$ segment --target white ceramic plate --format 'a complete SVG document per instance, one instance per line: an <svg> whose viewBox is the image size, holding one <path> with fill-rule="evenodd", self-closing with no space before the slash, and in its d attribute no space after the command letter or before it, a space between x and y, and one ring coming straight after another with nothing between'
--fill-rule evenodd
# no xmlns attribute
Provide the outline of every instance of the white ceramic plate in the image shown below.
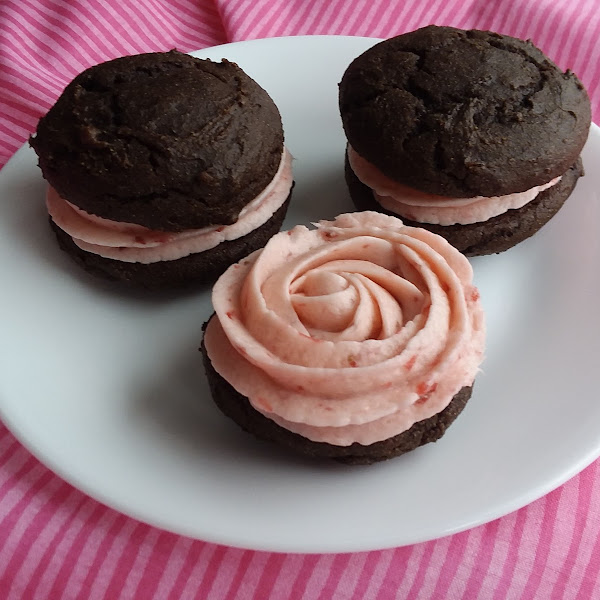
<svg viewBox="0 0 600 600"><path fill-rule="evenodd" d="M487 358L467 409L440 442L383 464L357 468L303 460L247 436L219 413L210 400L198 350L202 324L212 312L208 292L154 298L122 293L81 273L58 249L47 224L43 203L44 187L32 150L23 147L0 174L0 408L5 423L36 456L69 482L112 507L154 525L200 539L255 549L307 552L354 551L404 545L450 534L497 518L540 497L573 476L600 454L600 404L596 377L600 355L600 210L599 129L594 126L583 157L588 172L560 214L531 240L506 253L473 261L488 320ZM352 209L343 181L344 140L337 110L337 83L350 60L372 44L374 40L339 37L297 37L238 43L197 52L200 57L233 59L267 89L281 109L288 145L295 158L296 189L286 226L332 217Z"/></svg>

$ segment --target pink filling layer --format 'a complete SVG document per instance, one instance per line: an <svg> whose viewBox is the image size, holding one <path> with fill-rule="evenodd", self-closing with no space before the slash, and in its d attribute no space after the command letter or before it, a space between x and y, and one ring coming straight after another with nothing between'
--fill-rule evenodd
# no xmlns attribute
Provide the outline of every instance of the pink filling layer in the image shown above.
<svg viewBox="0 0 600 600"><path fill-rule="evenodd" d="M493 197L451 198L424 193L401 184L389 178L373 165L348 146L348 157L352 169L360 181L372 189L376 201L386 209L407 219L424 223L445 225L478 223L507 212L508 210L521 208L534 199L542 191L556 184L562 178L558 177L543 185L534 187L523 192Z"/></svg>
<svg viewBox="0 0 600 600"><path fill-rule="evenodd" d="M47 209L55 224L69 234L80 249L108 258L127 262L152 263L162 261L174 260L216 247L219 243L243 237L268 221L287 199L293 183L292 158L288 151L284 149L281 162L274 178L264 190L241 211L237 221L231 225L217 226L174 233L155 231L136 224L112 221L88 213L72 205L60 197L53 188L49 188L47 196Z"/></svg>
<svg viewBox="0 0 600 600"><path fill-rule="evenodd" d="M215 370L239 392L248 397L254 408L280 425L311 440L343 446L354 443L369 444L392 437L443 410L461 388L472 384L483 357L485 332L484 319L477 289L472 284L472 270L468 260L442 238L422 229L404 226L400 219L373 212L341 215L331 222L320 221L312 231L302 226L275 235L266 246L227 270L213 288L213 303L217 318L212 318L205 334L205 344Z"/></svg>

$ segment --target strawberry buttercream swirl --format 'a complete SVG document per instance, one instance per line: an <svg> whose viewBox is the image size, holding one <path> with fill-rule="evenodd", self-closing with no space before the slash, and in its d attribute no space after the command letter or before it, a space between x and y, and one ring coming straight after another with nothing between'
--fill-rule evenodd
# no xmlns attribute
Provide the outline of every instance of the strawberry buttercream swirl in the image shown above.
<svg viewBox="0 0 600 600"><path fill-rule="evenodd" d="M137 224L113 221L85 212L60 197L54 189L49 188L46 200L48 211L55 224L71 236L75 244L83 250L103 257L124 262L149 264L161 261L176 260L192 254L212 249L222 242L241 238L266 223L288 198L293 183L292 162L292 155L284 148L278 170L273 179L261 193L242 209L236 222L230 225L216 225L200 229L186 230L178 233L152 230Z"/></svg>
<svg viewBox="0 0 600 600"><path fill-rule="evenodd" d="M467 259L440 237L422 229L404 226L400 219L373 212L340 215L332 222L320 221L314 231L302 226L275 235L266 246L227 270L213 288L213 303L217 318L211 319L205 333L206 350L216 371L249 400L255 409L282 426L311 440L345 446L357 442L366 445L394 436L443 410L461 388L472 384L484 355L484 319L477 289L472 284L472 269Z"/></svg>
<svg viewBox="0 0 600 600"><path fill-rule="evenodd" d="M521 192L494 197L478 196L463 198L453 198L425 193L397 182L383 174L378 168L358 154L352 147L348 146L347 153L350 166L358 179L372 190L375 200L385 209L404 218L422 223L437 224L446 226L457 224L464 225L483 222L514 209L520 209L533 200L542 192L558 183L562 177L556 177L548 182Z"/></svg>

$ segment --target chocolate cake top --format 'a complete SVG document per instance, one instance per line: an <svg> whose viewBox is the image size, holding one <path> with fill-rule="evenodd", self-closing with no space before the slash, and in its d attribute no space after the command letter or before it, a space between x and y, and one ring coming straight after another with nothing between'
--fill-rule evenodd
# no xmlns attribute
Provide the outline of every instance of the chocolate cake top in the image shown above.
<svg viewBox="0 0 600 600"><path fill-rule="evenodd" d="M591 119L590 103L583 85L571 71L564 73L531 43L495 33L475 30L465 31L448 27L429 26L379 43L354 60L347 69L340 84L340 110L347 139L356 151L391 178L425 192L455 197L492 196L519 192L544 183L565 172L574 164L587 138Z"/></svg>

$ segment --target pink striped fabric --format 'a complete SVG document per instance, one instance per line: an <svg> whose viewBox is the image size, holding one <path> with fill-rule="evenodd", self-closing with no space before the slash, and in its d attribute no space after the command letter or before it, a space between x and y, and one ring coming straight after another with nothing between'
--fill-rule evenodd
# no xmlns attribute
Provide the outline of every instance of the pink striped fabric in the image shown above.
<svg viewBox="0 0 600 600"><path fill-rule="evenodd" d="M140 523L107 508L64 483L29 454L0 423L0 598L8 600L53 599L226 599L389 599L540 599L547 600L600 598L600 462L596 462L562 487L529 506L491 523L445 539L403 548L342 555L283 555L229 548L183 538ZM40 117L74 75L91 64L125 54L173 48L187 51L235 40L305 34L330 34L386 37L432 23L489 29L531 39L563 67L575 70L588 88L597 120L600 102L600 13L596 0L489 0L407 0L400 2L379 0L147 0L143 3L57 0L4 0L0 4L0 167L22 145Z"/></svg>

